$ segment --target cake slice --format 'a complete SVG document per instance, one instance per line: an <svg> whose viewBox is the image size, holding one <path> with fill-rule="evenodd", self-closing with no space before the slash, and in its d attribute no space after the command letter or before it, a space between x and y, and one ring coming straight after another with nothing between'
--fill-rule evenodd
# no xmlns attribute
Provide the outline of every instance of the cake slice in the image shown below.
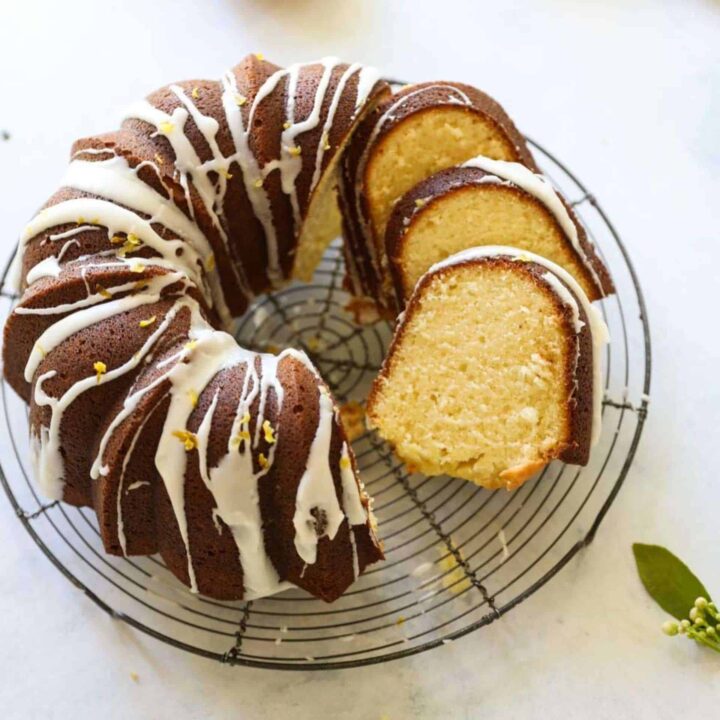
<svg viewBox="0 0 720 720"><path fill-rule="evenodd" d="M372 298L390 316L394 316L394 306L384 247L385 228L396 202L419 182L438 171L464 162L479 154L498 159L519 162L535 170L536 166L522 136L501 106L486 94L473 87L453 82L429 82L407 86L378 105L359 125L344 153L339 191L342 209L349 285L355 296Z"/></svg>
<svg viewBox="0 0 720 720"><path fill-rule="evenodd" d="M467 479L485 487L515 489L553 459L581 465L588 462L590 447L599 439L602 385L600 353L608 338L606 325L577 282L561 267L539 256L508 247L490 246L463 251L435 265L420 279L402 317L385 363L370 393L367 410L368 421L407 464L428 475L444 474Z"/></svg>
<svg viewBox="0 0 720 720"><path fill-rule="evenodd" d="M614 287L607 271L570 206L545 178L521 164L478 156L463 165L441 171L415 185L395 206L386 229L385 246L399 308L405 306L418 280L432 265L461 250L482 245L508 245L546 257L565 269L575 278L591 301L599 299L613 292Z"/></svg>

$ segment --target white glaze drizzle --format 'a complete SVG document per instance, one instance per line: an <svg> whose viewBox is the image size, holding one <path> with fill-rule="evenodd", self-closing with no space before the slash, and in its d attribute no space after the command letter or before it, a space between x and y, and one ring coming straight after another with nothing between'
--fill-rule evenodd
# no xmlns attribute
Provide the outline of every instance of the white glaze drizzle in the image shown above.
<svg viewBox="0 0 720 720"><path fill-rule="evenodd" d="M88 263L89 255L80 258L87 297L51 308L16 308L18 314L48 315L70 313L45 329L27 360L25 378L35 381L34 402L50 409L50 425L37 427L31 437L36 474L44 494L61 500L64 486L64 463L60 448L60 429L65 410L85 391L125 375L152 358L153 347L182 308L191 310L190 337L195 343L155 366L169 369L143 388L130 390L121 408L103 434L89 475L95 479L110 472L102 461L113 433L138 407L144 396L167 380L171 388L145 416L123 458L116 501L119 543L127 551L121 502L126 468L148 418L163 399L171 398L154 461L169 496L185 547L191 588L197 591L184 504L184 491L187 451L172 431L185 428L194 406L190 396L200 394L220 370L242 362L246 365L245 383L232 430L249 429L246 414L255 397L260 396L254 436L242 453L230 445L217 467L208 468L206 454L217 394L196 433L202 478L216 500L215 523L221 519L233 532L245 574L246 597L258 597L285 588L264 551L256 482L272 467L276 444L269 445L267 463L258 473L253 470L252 448L257 447L270 394L281 407L283 391L276 369L282 357L293 356L319 377L306 355L289 349L277 357L242 351L230 335L213 329L203 318L197 301L186 293L193 286L199 287L225 320L229 317L217 273L206 269L212 249L197 224L169 200L139 178L138 171L145 166L152 167L162 182L162 176L155 164L147 160L134 168L111 150L90 148L76 152L62 185L100 197L73 198L42 210L27 227L20 248L39 233L65 223L78 223L76 227L47 237L54 242L65 240L59 253L43 260L28 272L26 283L62 274L61 260L80 232L106 231L110 239L118 233L134 234L160 257L142 258L141 265L156 265L169 271L149 278L142 277L143 290L115 299L116 294L134 289L136 283L127 283L93 293L87 275L88 269L129 266L135 261L118 257L113 263ZM296 183L302 167L301 157L291 151L298 135L317 127L337 59L326 58L310 114L296 122L294 107L297 80L303 66L297 65L274 73L257 92L249 117L285 76L289 77L286 101L289 124L282 133L280 158L260 168L252 153L238 108L234 75L229 73L224 82L223 102L237 152L225 159L216 141L218 122L202 114L178 85L170 88L183 104L168 115L146 102L136 105L129 116L151 123L172 143L176 166L191 214L189 176L226 245L228 241L221 219L230 163L239 162L250 199L271 243L277 243L266 191L254 185L278 168L284 191L290 197L296 224L300 222ZM185 290L132 358L120 366L79 379L57 399L48 395L42 386L56 374L53 369L35 378L43 357L74 334L108 318L160 299L163 289L181 281ZM324 533L333 539L347 512L355 577L359 570L353 526L369 522L344 444L341 467L344 513L336 495L329 460L329 445L337 413L324 385L320 394L320 417L299 489L295 545L315 562L318 538L311 510L318 508L327 522ZM346 68L331 100L323 131L328 134L347 81L359 72L355 109L360 110L377 80L377 71L355 65ZM214 156L209 162L201 163L184 130L191 116ZM319 180L325 145L324 136L319 143L311 191ZM153 223L161 224L180 239L166 241L153 229ZM269 251L272 276L280 273L279 257ZM81 159L85 155L109 155L108 159L91 162ZM148 483L140 480L127 488L126 493ZM111 249L94 256L114 256L117 251ZM209 172L218 172L218 183L211 182ZM82 217L94 217L90 225L82 223ZM22 252L16 256L16 266L21 266ZM255 358L260 358L260 374L255 367Z"/></svg>
<svg viewBox="0 0 720 720"><path fill-rule="evenodd" d="M44 382L55 376L56 371L50 370L36 378L34 390L34 401L39 406L48 406L52 412L49 427L42 426L36 461L38 472L37 477L42 491L51 499L62 499L64 480L65 464L62 456L60 431L63 416L68 407L84 392L96 386L98 379L94 373L76 382L58 398L50 397L43 389ZM135 369L165 331L174 314L173 308L155 330L148 336L140 350L122 365L108 370L102 377L102 382L109 382ZM84 319L90 324L96 322L98 317L111 317L100 312L102 305L90 307L66 317L46 330L48 344L59 342L86 326L81 323L68 323L59 329L55 329L57 325L84 312ZM32 354L27 364L32 370L27 367L25 373L31 380L42 358ZM113 305L113 313L123 312L122 303L135 296L127 296L116 301L110 301L104 305ZM176 304L187 302L188 298L182 298ZM88 371L93 368L88 362Z"/></svg>
<svg viewBox="0 0 720 720"><path fill-rule="evenodd" d="M353 471L347 443L343 443L340 465L342 492L342 506L348 520L350 541L352 546L353 568L354 578L358 577L360 571L354 525L366 525L368 521L368 514L362 504L358 482Z"/></svg>
<svg viewBox="0 0 720 720"><path fill-rule="evenodd" d="M602 353L605 346L610 340L608 328L600 313L591 303L578 283L566 270L547 259L533 253L503 246L484 246L467 249L457 253L433 265L423 277L437 272L443 268L492 256L507 256L519 261L529 261L545 267L549 272L544 278L563 303L569 306L573 315L575 332L579 333L582 328L582 324L579 319L579 309L572 295L576 297L583 309L588 320L592 343L593 385L591 446L595 445L600 437L602 421ZM559 291L560 283L548 281L548 274L556 277L570 289L571 293L565 288ZM398 327L404 322L404 318L399 321ZM416 288L423 281L421 277Z"/></svg>
<svg viewBox="0 0 720 720"><path fill-rule="evenodd" d="M213 417L218 398L217 391L197 433L200 473L216 504L215 515L228 526L236 543L243 570L244 593L255 598L278 592L280 579L265 549L259 501L258 481L270 470L274 462L275 444L270 445L265 466L255 472L253 451L258 445L244 440L238 442L241 432L249 436L249 409L259 393L266 394L271 387L276 395L278 406L282 404L283 388L277 378L276 369L279 358L268 355L261 355L261 372L265 381L259 379L255 366L255 354L247 353L243 386L224 456L214 468L207 468L207 454ZM259 416L255 423L263 425ZM272 378L269 383L266 374ZM276 440L279 431L276 427Z"/></svg>
<svg viewBox="0 0 720 720"><path fill-rule="evenodd" d="M148 422L161 401L158 401L154 407L147 413L133 435L131 442L123 458L118 483L116 498L117 532L117 536L124 555L127 556L127 541L124 529L124 524L122 508L123 485L127 467L133 455L137 443ZM127 493L146 485L151 484L146 481L136 481L128 486L125 491Z"/></svg>
<svg viewBox="0 0 720 720"><path fill-rule="evenodd" d="M577 227L555 189L548 179L542 175L533 172L521 163L496 160L483 156L476 156L462 165L462 167L478 168L491 175L514 184L531 195L543 204L553 216L591 276L598 289L602 292L603 285L589 257L580 241Z"/></svg>
<svg viewBox="0 0 720 720"><path fill-rule="evenodd" d="M324 525L324 534L333 540L345 516L340 506L335 490L332 472L329 462L330 446L335 414L332 400L326 390L322 388L319 397L319 419L316 434L311 444L305 470L298 485L293 523L295 530L294 544L299 556L308 564L314 564L317 558L318 532L318 521L311 511L316 510L321 513Z"/></svg>

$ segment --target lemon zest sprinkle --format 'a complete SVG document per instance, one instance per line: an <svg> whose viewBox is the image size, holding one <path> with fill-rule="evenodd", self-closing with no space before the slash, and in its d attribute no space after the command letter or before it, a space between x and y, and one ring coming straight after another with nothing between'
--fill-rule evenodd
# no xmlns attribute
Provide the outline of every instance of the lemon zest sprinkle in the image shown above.
<svg viewBox="0 0 720 720"><path fill-rule="evenodd" d="M269 420L264 420L262 427L264 433L264 437L266 442L271 445L276 442L276 438L272 427Z"/></svg>
<svg viewBox="0 0 720 720"><path fill-rule="evenodd" d="M197 436L193 433L189 431L185 430L176 430L172 432L173 436L178 438L183 444L186 451L190 451L197 447Z"/></svg>
<svg viewBox="0 0 720 720"><path fill-rule="evenodd" d="M101 361L96 361L93 365L93 369L95 370L96 374L97 383L99 384L101 381L103 376L107 371L107 367L105 363Z"/></svg>

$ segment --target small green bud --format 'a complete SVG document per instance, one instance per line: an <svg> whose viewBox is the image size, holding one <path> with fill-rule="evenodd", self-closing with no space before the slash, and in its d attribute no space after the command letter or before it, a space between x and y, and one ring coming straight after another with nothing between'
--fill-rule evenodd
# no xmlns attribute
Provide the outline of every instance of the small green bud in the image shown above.
<svg viewBox="0 0 720 720"><path fill-rule="evenodd" d="M683 629L687 630L691 625L690 621L686 619L683 619L680 624Z"/></svg>
<svg viewBox="0 0 720 720"><path fill-rule="evenodd" d="M702 597L698 597L695 601L694 606L699 610L703 610L707 608L708 606L708 601L706 598Z"/></svg>
<svg viewBox="0 0 720 720"><path fill-rule="evenodd" d="M669 621L664 622L662 626L662 630L665 634L669 636L673 636L677 635L679 630L678 625L675 621Z"/></svg>
<svg viewBox="0 0 720 720"><path fill-rule="evenodd" d="M716 631L714 627L713 626L709 626L708 628L707 626L706 632L709 637L715 637L716 635Z"/></svg>
<svg viewBox="0 0 720 720"><path fill-rule="evenodd" d="M694 620L694 625L697 626L701 626L705 624L705 622L703 618L699 616L697 616Z"/></svg>
<svg viewBox="0 0 720 720"><path fill-rule="evenodd" d="M705 630L701 630L698 634L700 638L705 639L707 638L707 634Z"/></svg>
<svg viewBox="0 0 720 720"><path fill-rule="evenodd" d="M695 622L699 616L698 610L697 607L693 607L690 611L689 613L689 617L691 621Z"/></svg>

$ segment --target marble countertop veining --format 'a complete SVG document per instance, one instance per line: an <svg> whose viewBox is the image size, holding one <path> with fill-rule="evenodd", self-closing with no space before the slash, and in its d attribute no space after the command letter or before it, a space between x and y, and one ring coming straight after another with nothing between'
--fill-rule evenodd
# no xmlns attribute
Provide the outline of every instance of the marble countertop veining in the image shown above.
<svg viewBox="0 0 720 720"><path fill-rule="evenodd" d="M226 667L181 653L108 618L69 584L36 549L3 497L0 501L0 708L3 718L248 718L405 720L521 718L714 718L720 698L719 658L682 640L668 640L658 630L664 617L645 594L636 577L629 546L635 540L664 543L697 569L710 589L720 592L720 546L716 533L720 490L715 471L720 465L720 345L713 310L717 307L720 211L720 4L715 0L608 0L599 4L557 0L463 1L347 0L343 2L260 0L172 0L26 1L5 5L0 16L0 132L0 197L3 228L0 250L4 259L24 222L57 185L74 138L115 128L121 110L133 100L176 78L216 76L246 53L258 50L280 63L332 54L377 65L394 78L467 80L497 96L524 131L551 149L591 186L626 241L646 294L653 336L654 368L650 416L631 474L592 546L573 560L553 581L499 622L447 646L400 662L346 671L286 673Z"/></svg>

